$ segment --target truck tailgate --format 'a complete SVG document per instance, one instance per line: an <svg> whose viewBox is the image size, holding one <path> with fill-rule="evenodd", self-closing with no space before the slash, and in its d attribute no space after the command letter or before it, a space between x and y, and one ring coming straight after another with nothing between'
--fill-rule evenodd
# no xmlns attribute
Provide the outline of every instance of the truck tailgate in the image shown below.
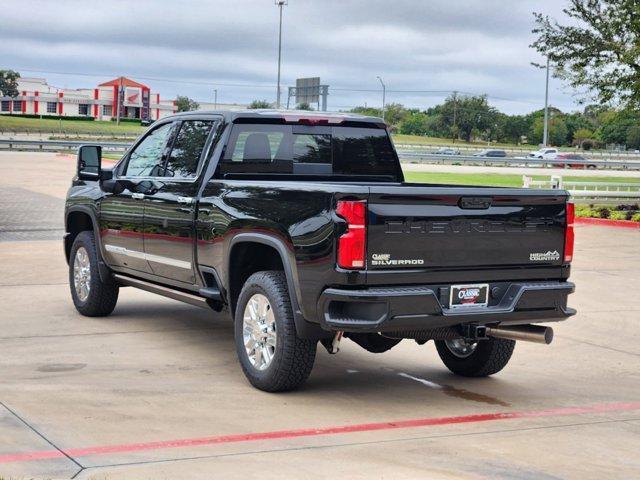
<svg viewBox="0 0 640 480"><path fill-rule="evenodd" d="M402 186L371 186L368 202L367 251L367 268L371 270L393 269L501 266L562 265L563 257L567 194L561 191L474 187L424 186L406 184Z"/></svg>

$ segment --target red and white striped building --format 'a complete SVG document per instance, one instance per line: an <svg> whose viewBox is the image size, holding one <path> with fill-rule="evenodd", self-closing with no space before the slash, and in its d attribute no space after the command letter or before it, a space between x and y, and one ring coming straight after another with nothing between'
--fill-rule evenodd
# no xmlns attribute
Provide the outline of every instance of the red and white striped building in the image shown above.
<svg viewBox="0 0 640 480"><path fill-rule="evenodd" d="M162 99L159 93L152 92L148 86L127 78L121 77L99 84L95 88L79 89L68 89L58 88L48 85L45 79L22 77L17 81L19 94L16 98L1 97L0 114L55 116L85 116L107 121L117 116L117 109L119 105L121 118L146 119L153 121L176 112L175 100Z"/></svg>

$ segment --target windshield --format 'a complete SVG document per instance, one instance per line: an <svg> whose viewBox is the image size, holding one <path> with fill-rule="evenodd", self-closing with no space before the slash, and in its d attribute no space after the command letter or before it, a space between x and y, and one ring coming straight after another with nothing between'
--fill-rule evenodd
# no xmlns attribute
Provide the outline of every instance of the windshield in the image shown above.
<svg viewBox="0 0 640 480"><path fill-rule="evenodd" d="M317 126L270 124L237 124L233 126L224 156L219 166L219 174L242 173L271 173L305 175L352 175L383 176L392 181L402 181L402 176L398 160L386 130L378 128L335 126Z"/></svg>

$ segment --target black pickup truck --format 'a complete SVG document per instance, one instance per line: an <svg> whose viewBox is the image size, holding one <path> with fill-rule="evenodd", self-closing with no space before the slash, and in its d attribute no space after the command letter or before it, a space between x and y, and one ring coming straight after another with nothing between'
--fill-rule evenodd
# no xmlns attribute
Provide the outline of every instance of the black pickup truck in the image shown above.
<svg viewBox="0 0 640 480"><path fill-rule="evenodd" d="M78 168L66 201L64 243L73 302L80 313L89 316L107 316L115 308L120 287L132 286L196 305L229 312L234 324L237 351L242 369L252 385L266 391L290 390L304 383L312 370L318 342L334 354L343 336L374 353L384 352L407 338L422 344L434 339L440 358L453 373L466 376L487 376L502 370L511 356L516 339L550 343L553 330L535 323L563 320L576 312L567 306L567 297L575 288L568 280L573 251L573 207L564 191L406 183L394 146L384 123L377 118L352 115L281 111L239 111L235 112L191 112L164 118L152 125L112 168L103 167L100 146L84 145L78 152Z"/></svg>

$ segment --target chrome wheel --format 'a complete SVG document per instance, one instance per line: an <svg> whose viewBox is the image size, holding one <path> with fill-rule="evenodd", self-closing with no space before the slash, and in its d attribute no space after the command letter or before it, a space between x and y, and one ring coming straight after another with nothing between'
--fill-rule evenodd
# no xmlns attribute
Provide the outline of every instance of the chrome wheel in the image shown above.
<svg viewBox="0 0 640 480"><path fill-rule="evenodd" d="M451 353L455 356L459 358L466 358L473 354L478 346L477 342L468 342L461 338L457 339L445 340L445 344Z"/></svg>
<svg viewBox="0 0 640 480"><path fill-rule="evenodd" d="M90 261L88 253L84 247L79 247L75 254L73 269L74 286L78 299L83 302L87 300L90 292L90 284L91 278Z"/></svg>
<svg viewBox="0 0 640 480"><path fill-rule="evenodd" d="M277 339L276 334L276 326L274 313L269 301L265 295L257 293L252 296L247 303L243 316L243 341L247 355L252 366L258 370L264 370L268 368L272 361L275 354L276 344Z"/></svg>

